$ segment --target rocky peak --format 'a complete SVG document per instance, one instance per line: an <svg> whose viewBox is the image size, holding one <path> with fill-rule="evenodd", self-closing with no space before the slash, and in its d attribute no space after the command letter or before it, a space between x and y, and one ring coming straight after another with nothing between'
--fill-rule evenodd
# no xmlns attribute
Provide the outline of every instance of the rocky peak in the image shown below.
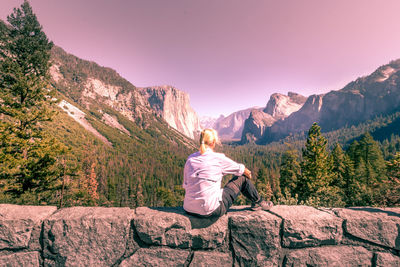
<svg viewBox="0 0 400 267"><path fill-rule="evenodd" d="M396 61L392 61L388 64L380 67L373 73L365 78L370 82L383 82L387 80L400 70L400 60L394 60Z"/></svg>
<svg viewBox="0 0 400 267"><path fill-rule="evenodd" d="M254 109L256 110L252 110L249 116L245 121L242 133L242 135L241 139L242 143L249 143L255 142L262 137L263 134L266 128L267 127L271 126L276 120L273 116L260 110Z"/></svg>
<svg viewBox="0 0 400 267"><path fill-rule="evenodd" d="M289 92L287 96L279 93L272 94L268 102L264 112L272 116L277 119L284 119L292 113L300 109L305 102L306 101L306 97L300 95L292 92Z"/></svg>
<svg viewBox="0 0 400 267"><path fill-rule="evenodd" d="M172 86L165 85L163 86L158 86L141 88L137 88L142 96L146 99L152 109L168 123L172 127L189 137L193 139L195 138L201 129L199 118L190 105L189 95L186 93L179 90Z"/></svg>
<svg viewBox="0 0 400 267"><path fill-rule="evenodd" d="M284 95L279 93L272 94L264 110L253 110L248 118L245 122L243 130L241 139L242 143L252 142L256 142L262 137L267 127L271 127L274 123L280 120L284 120L294 112L298 111L303 105L306 101L307 98L303 96L289 91L288 95Z"/></svg>
<svg viewBox="0 0 400 267"><path fill-rule="evenodd" d="M216 121L213 128L219 133L219 135L222 140L240 140L242 133L245 121L249 116L252 110L261 109L257 107L247 109L238 111L233 113L226 117L221 115Z"/></svg>
<svg viewBox="0 0 400 267"><path fill-rule="evenodd" d="M219 120L220 118L224 118L224 116L222 114L219 118L215 118L210 116L203 116L199 118L200 120L200 124L202 128L203 129L210 128L214 128L214 126L215 122Z"/></svg>

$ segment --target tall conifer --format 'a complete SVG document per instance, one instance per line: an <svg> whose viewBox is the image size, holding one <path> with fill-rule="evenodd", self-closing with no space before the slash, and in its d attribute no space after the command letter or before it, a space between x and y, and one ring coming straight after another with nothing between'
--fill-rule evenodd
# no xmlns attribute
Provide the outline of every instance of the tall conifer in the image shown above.
<svg viewBox="0 0 400 267"><path fill-rule="evenodd" d="M57 155L62 152L60 145L42 131L42 123L51 119L53 112L51 107L54 103L54 92L49 85L50 50L53 45L47 38L29 4L26 0L19 8L15 8L12 14L6 18L9 24L0 26L0 160L0 174L1 190L25 203L42 203L51 199L51 193L58 185L57 179L60 175L60 170L57 166Z"/></svg>
<svg viewBox="0 0 400 267"><path fill-rule="evenodd" d="M333 177L331 171L332 167L327 150L327 139L321 135L321 130L317 123L314 123L309 130L305 147L302 151L303 159L301 163L301 175L299 178L297 193L298 192L300 201L306 201L312 198L317 198L326 194L328 190L327 188L331 182Z"/></svg>
<svg viewBox="0 0 400 267"><path fill-rule="evenodd" d="M384 204L384 198L385 190L384 186L387 182L386 167L382 152L380 149L378 144L369 133L365 133L359 141L354 141L350 147L348 153L354 165L354 174L353 187L354 191L352 194L353 199L351 204L356 205L361 205Z"/></svg>
<svg viewBox="0 0 400 267"><path fill-rule="evenodd" d="M299 177L301 172L300 165L298 159L297 152L294 150L287 150L282 156L282 162L280 168L280 184L281 190L282 195L285 195L285 192L288 191L292 197L296 195L296 189Z"/></svg>
<svg viewBox="0 0 400 267"><path fill-rule="evenodd" d="M391 160L387 162L388 177L389 179L387 183L387 185L388 189L386 193L387 205L391 206L400 204L400 153L398 152Z"/></svg>

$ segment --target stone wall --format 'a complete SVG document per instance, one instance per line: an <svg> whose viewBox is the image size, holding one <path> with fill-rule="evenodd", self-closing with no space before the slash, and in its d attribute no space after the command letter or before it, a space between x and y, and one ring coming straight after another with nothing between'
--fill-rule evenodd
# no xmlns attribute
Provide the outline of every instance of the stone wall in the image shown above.
<svg viewBox="0 0 400 267"><path fill-rule="evenodd" d="M400 266L400 208L374 208L366 207L343 209L317 209L305 206L274 206L270 212L260 211L254 212L245 207L235 207L217 221L201 219L185 214L181 208L150 208L142 207L134 210L126 208L80 207L59 209L49 206L23 206L0 204L0 266L220 266Z"/></svg>

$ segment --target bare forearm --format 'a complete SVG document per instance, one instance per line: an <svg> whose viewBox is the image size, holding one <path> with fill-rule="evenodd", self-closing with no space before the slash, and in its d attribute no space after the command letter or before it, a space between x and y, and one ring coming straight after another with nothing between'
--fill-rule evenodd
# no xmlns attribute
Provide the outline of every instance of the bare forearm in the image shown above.
<svg viewBox="0 0 400 267"><path fill-rule="evenodd" d="M252 174L250 170L246 168L245 169L243 173L243 175L250 179L252 178Z"/></svg>

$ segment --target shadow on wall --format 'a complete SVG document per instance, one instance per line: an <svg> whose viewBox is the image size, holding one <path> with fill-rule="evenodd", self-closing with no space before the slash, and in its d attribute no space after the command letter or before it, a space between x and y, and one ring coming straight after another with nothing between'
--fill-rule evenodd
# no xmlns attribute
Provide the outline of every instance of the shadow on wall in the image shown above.
<svg viewBox="0 0 400 267"><path fill-rule="evenodd" d="M385 209L369 207L350 207L352 208L347 208L349 209L357 211L364 211L374 213L383 213L388 215L389 216L399 217L400 219L400 213L395 212Z"/></svg>
<svg viewBox="0 0 400 267"><path fill-rule="evenodd" d="M220 217L209 217L211 218L204 217L200 217L193 215L188 214L183 208L183 207L149 207L149 209L170 213L178 214L187 217L190 221L192 229L199 229L206 228L210 226L219 220ZM248 207L239 207L241 208L237 208L228 210L229 213L250 210L250 208Z"/></svg>

